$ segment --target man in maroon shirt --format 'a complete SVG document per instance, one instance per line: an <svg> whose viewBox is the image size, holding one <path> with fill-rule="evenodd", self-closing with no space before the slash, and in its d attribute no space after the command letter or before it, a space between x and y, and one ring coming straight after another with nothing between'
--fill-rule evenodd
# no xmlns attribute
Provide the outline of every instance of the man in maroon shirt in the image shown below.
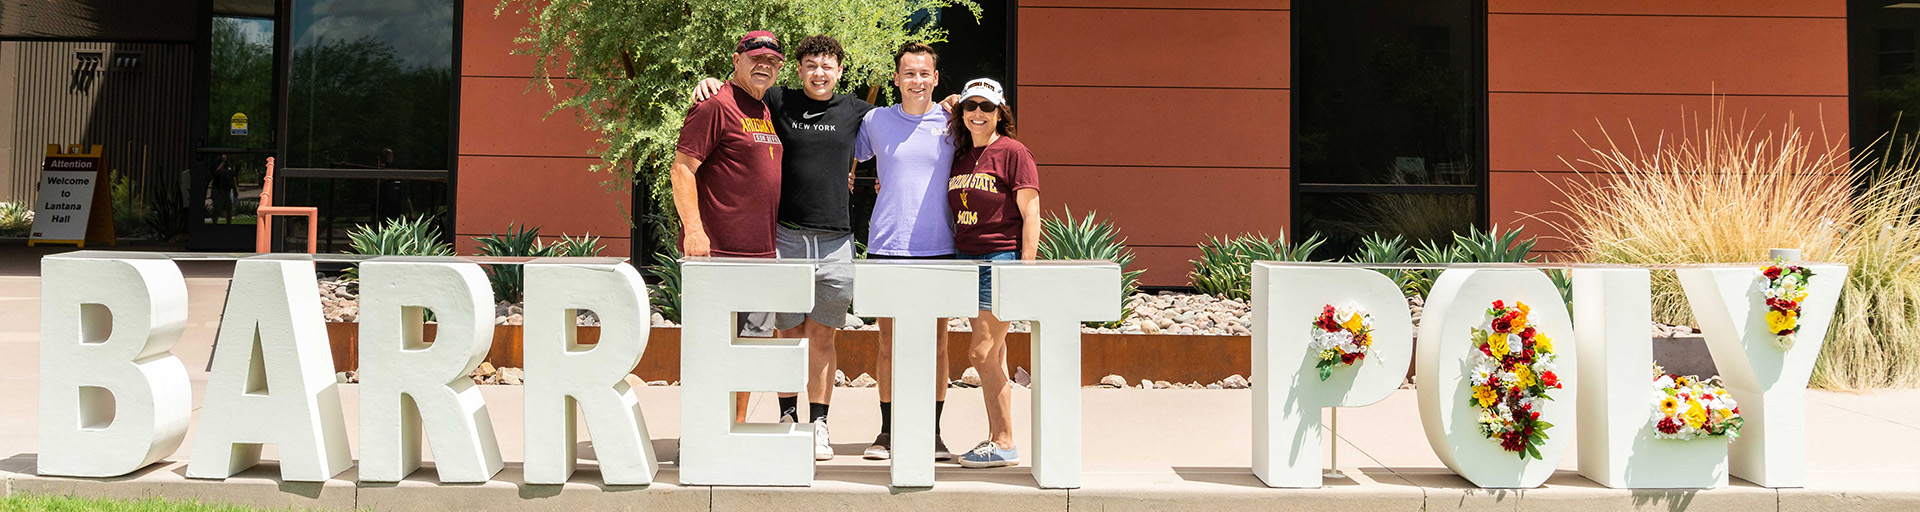
<svg viewBox="0 0 1920 512"><path fill-rule="evenodd" d="M733 55L734 78L714 96L695 105L682 126L669 174L675 203L683 228L681 242L685 256L775 257L774 230L780 195L782 148L769 110L761 98L772 84L784 60L779 43L769 31L753 31L741 38Z"/></svg>
<svg viewBox="0 0 1920 512"><path fill-rule="evenodd" d="M774 233L781 189L782 148L769 109L761 98L772 84L784 60L778 40L768 31L752 31L740 38L732 58L734 68L733 79L712 97L695 105L683 122L669 174L674 201L683 229L681 240L683 254L688 257L717 256L771 258L775 256ZM752 331L770 331L773 317L769 312L743 315L741 325ZM735 422L744 421L749 394L736 392Z"/></svg>

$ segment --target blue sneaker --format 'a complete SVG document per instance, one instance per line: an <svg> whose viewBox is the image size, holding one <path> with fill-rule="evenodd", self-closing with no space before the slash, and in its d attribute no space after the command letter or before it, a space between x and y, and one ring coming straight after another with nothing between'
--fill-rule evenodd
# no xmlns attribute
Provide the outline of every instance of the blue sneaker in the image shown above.
<svg viewBox="0 0 1920 512"><path fill-rule="evenodd" d="M1018 449L1001 449L991 441L984 441L971 450L960 456L958 462L960 466L967 468L987 468L1017 465L1019 461Z"/></svg>

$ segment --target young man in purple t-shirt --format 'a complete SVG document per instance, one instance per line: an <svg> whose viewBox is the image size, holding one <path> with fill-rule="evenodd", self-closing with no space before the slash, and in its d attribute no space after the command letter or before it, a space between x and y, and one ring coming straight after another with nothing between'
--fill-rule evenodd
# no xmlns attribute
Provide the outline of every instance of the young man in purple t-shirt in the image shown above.
<svg viewBox="0 0 1920 512"><path fill-rule="evenodd" d="M950 114L931 99L932 90L938 85L937 56L931 46L909 41L896 53L894 81L901 94L901 103L868 112L861 125L855 147L855 157L860 160L875 159L879 181L878 195L870 224L869 259L951 259L955 248L945 186L955 152L947 133ZM892 320L883 317L880 321L881 343L875 360L882 421L882 431L864 454L869 459L890 459ZM943 409L949 375L944 320L940 322L936 395L936 459L944 460L952 457L939 435L939 417Z"/></svg>

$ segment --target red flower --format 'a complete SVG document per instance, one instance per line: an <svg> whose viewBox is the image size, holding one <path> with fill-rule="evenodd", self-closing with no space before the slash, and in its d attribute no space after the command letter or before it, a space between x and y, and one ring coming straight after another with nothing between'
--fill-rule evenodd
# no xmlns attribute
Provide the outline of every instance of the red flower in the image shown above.
<svg viewBox="0 0 1920 512"><path fill-rule="evenodd" d="M1508 316L1503 316L1495 318L1492 323L1493 330L1497 333L1510 333L1512 325L1512 318Z"/></svg>
<svg viewBox="0 0 1920 512"><path fill-rule="evenodd" d="M1557 389L1561 387L1557 375L1553 372L1549 371L1542 374L1540 380L1544 387L1553 388Z"/></svg>
<svg viewBox="0 0 1920 512"><path fill-rule="evenodd" d="M1489 357L1492 357L1490 346L1486 344L1482 344L1478 346L1478 347L1481 352Z"/></svg>
<svg viewBox="0 0 1920 512"><path fill-rule="evenodd" d="M1492 307L1496 310L1501 310L1506 309L1502 300L1496 300L1492 303Z"/></svg>
<svg viewBox="0 0 1920 512"><path fill-rule="evenodd" d="M1536 420L1539 419L1540 413L1538 412L1530 412L1530 419ZM1527 430L1531 431L1532 427L1530 425Z"/></svg>
<svg viewBox="0 0 1920 512"><path fill-rule="evenodd" d="M1763 269L1763 274L1769 279L1778 279L1782 273L1782 269L1776 266L1770 266Z"/></svg>
<svg viewBox="0 0 1920 512"><path fill-rule="evenodd" d="M1666 417L1659 422L1656 427L1660 432L1667 434L1674 434L1680 429L1680 425L1670 417Z"/></svg>
<svg viewBox="0 0 1920 512"><path fill-rule="evenodd" d="M1358 353L1346 353L1341 356L1342 362L1344 364L1352 364L1357 358Z"/></svg>
<svg viewBox="0 0 1920 512"><path fill-rule="evenodd" d="M1520 333L1521 338L1528 343L1532 342L1537 333L1534 327L1529 326Z"/></svg>
<svg viewBox="0 0 1920 512"><path fill-rule="evenodd" d="M1525 437L1520 432L1509 432L1502 435L1501 445L1504 450L1512 452L1520 452L1526 449Z"/></svg>

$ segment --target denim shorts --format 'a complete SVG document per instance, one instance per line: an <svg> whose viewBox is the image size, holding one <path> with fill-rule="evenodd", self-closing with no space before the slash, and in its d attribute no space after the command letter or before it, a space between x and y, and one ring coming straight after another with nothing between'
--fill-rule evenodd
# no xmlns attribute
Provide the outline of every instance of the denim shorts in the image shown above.
<svg viewBox="0 0 1920 512"><path fill-rule="evenodd" d="M991 266L982 264L979 268L979 309L983 311L990 311L992 307L992 291ZM1018 259L1018 251L999 251L982 254L974 254L957 251L954 258L964 260L1009 261Z"/></svg>

